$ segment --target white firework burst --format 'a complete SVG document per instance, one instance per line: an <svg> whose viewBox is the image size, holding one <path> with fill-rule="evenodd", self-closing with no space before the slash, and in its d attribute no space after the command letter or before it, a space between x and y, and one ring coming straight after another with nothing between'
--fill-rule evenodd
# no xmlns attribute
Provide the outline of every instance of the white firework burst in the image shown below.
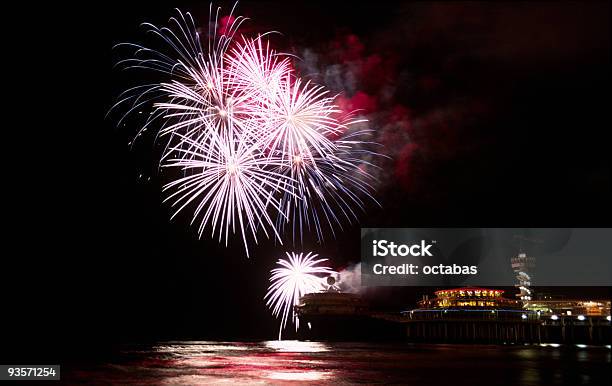
<svg viewBox="0 0 612 386"><path fill-rule="evenodd" d="M318 239L323 240L323 224L327 224L331 230L357 217L355 209L364 207L361 196L372 198L371 178L365 169L371 165L361 159L363 142L358 139L360 132L347 136L351 125L359 121L338 118L342 113L325 87L301 79L292 67L291 56L279 53L271 48L265 34L252 38L236 35L244 18L230 16L231 24L219 29L219 8L214 14L211 9L208 32L202 40L190 13L180 13L170 20L170 26L161 28L145 23L148 32L162 43L163 48L156 50L135 44L118 45L133 49L132 57L118 63L125 68L147 69L162 77L161 81L133 87L122 93L116 106L129 105L119 124L136 111L149 110L148 118L138 129L136 138L151 128L163 145L159 165L163 168L179 170L162 189L169 194L165 199L174 209L173 217L188 209L192 214L192 224L197 224L200 238L210 226L211 235L228 244L229 233L240 233L248 257L248 238L257 242L258 230L282 243L281 233L291 224L295 242L305 229L314 229Z"/></svg>
<svg viewBox="0 0 612 386"><path fill-rule="evenodd" d="M294 310L294 306L298 304L301 297L308 293L318 292L324 290L325 278L319 275L328 275L335 273L332 269L326 266L319 266L320 263L327 261L327 259L317 259L318 255L310 252L306 255L286 252L287 259L278 259L277 264L281 266L272 270L270 280L271 283L265 296L267 306L271 308L274 316L281 319L279 331L279 340L281 339L283 330L290 319L295 324L296 332L299 327L299 320Z"/></svg>

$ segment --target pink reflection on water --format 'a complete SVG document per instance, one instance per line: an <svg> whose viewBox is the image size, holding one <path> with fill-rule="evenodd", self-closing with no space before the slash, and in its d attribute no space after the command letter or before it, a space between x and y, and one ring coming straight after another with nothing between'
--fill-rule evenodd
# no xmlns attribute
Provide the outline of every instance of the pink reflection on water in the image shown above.
<svg viewBox="0 0 612 386"><path fill-rule="evenodd" d="M291 340L279 340L275 341L270 341L264 342L265 347L273 349L282 352L294 352L298 353L321 352L325 352L329 351L329 347L327 344L319 342L314 342Z"/></svg>
<svg viewBox="0 0 612 386"><path fill-rule="evenodd" d="M149 358L131 363L132 368L136 368L152 377L150 381L140 380L144 384L151 383L168 385L173 384L180 385L215 384L224 383L231 384L260 383L265 384L307 381L330 383L335 377L335 370L326 367L324 359L312 356L313 353L326 353L330 351L328 344L317 342L288 341L270 341L257 344L228 344L216 342L200 342L193 344L176 344L158 345L152 350L161 356L154 359Z"/></svg>
<svg viewBox="0 0 612 386"><path fill-rule="evenodd" d="M488 386L494 378L499 385L536 385L552 383L574 386L576 379L587 380L593 384L609 384L601 381L609 380L610 348L588 347L580 350L533 346L528 347L472 345L386 345L359 343L330 343L283 341L268 342L188 342L166 343L150 347L136 347L121 351L115 360L106 362L66 364L62 369L62 379L66 384L170 385L232 385L269 384L282 385L305 384L325 385L390 383L395 384L436 385L448 383L448 374L463 374L453 378L452 383L457 385ZM561 363L569 369L559 371Z"/></svg>
<svg viewBox="0 0 612 386"><path fill-rule="evenodd" d="M334 374L330 371L318 371L310 370L312 371L300 372L273 372L268 374L266 378L275 380L298 381L321 381L331 379Z"/></svg>

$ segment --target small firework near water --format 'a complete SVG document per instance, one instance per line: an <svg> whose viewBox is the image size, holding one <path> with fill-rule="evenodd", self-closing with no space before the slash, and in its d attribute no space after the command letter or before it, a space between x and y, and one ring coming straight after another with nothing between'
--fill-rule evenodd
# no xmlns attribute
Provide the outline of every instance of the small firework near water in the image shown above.
<svg viewBox="0 0 612 386"><path fill-rule="evenodd" d="M368 170L376 166L367 161L378 154L368 149L374 145L362 139L369 134L369 130L357 130L355 125L366 121L354 117L354 112L342 111L325 87L300 78L292 63L293 57L274 51L266 34L247 37L238 32L245 18L234 15L234 9L225 17L211 6L207 30L200 32L191 14L178 11L165 28L143 23L158 49L131 43L117 44L117 50L128 50L129 57L118 62L118 66L127 70L146 70L153 74L154 81L129 88L121 94L113 109L124 110L118 124L123 125L136 113L148 112L146 120L137 124L136 139L148 131L154 132L157 143L161 145L160 167L168 171L170 181L164 185L165 200L173 209L172 217L187 211L201 238L205 233L228 245L231 234L239 234L248 257L250 240L255 241L261 232L282 244L284 233L291 233L293 242L302 241L304 232L311 232L322 242L325 229L334 235L337 228L357 220L359 212L365 210L365 200L376 202L372 195L374 179Z"/></svg>
<svg viewBox="0 0 612 386"><path fill-rule="evenodd" d="M318 265L328 260L326 259L317 259L318 255L310 253L306 254L286 253L288 259L279 259L277 263L280 267L272 270L270 279L271 283L265 296L266 304L272 311L274 316L281 319L279 330L279 341L282 337L282 332L290 319L295 326L296 332L299 327L299 319L294 310L294 306L298 304L300 298L307 293L319 292L325 289L325 276L335 273L330 267Z"/></svg>

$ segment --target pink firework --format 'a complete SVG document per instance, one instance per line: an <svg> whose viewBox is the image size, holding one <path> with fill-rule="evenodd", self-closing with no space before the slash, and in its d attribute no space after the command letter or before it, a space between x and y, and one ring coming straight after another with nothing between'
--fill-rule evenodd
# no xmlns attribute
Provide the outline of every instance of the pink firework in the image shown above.
<svg viewBox="0 0 612 386"><path fill-rule="evenodd" d="M247 256L249 238L256 242L258 231L283 243L283 231L289 226L301 236L304 230L314 230L319 240L323 239L323 223L333 231L345 221L357 218L355 210L364 208L362 197L372 198L371 176L364 170L371 165L363 160L375 153L363 151L367 143L358 139L364 131L350 133L352 124L364 121L340 119L341 112L326 88L301 79L292 66L292 57L271 49L266 34L251 38L238 35L238 30L245 19L230 13L220 26L219 11L211 11L208 32L203 40L190 14L178 12L178 16L170 19L170 26L161 28L145 23L146 30L161 41L162 47L156 50L135 44L118 45L133 49L131 57L118 63L125 68L147 69L161 75L161 81L129 88L116 105L129 107L119 123L135 112L149 111L148 118L138 129L136 138L151 129L164 146L160 161L160 167L179 171L163 189L175 214L189 211L200 237L209 229L211 235L228 244L229 234L240 233Z"/></svg>

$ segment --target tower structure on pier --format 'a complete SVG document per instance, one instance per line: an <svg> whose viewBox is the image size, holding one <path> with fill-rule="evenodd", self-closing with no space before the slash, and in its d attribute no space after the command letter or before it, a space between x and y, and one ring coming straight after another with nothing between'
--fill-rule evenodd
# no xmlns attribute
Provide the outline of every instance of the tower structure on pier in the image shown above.
<svg viewBox="0 0 612 386"><path fill-rule="evenodd" d="M540 240L530 239L523 236L515 235L514 237L519 240L519 251L517 256L511 258L511 264L515 277L516 282L515 287L519 288L519 293L515 295L526 305L529 301L533 299L533 295L532 285L535 273L536 261L535 257L526 255L523 249L523 242L526 241L534 243L540 243Z"/></svg>

